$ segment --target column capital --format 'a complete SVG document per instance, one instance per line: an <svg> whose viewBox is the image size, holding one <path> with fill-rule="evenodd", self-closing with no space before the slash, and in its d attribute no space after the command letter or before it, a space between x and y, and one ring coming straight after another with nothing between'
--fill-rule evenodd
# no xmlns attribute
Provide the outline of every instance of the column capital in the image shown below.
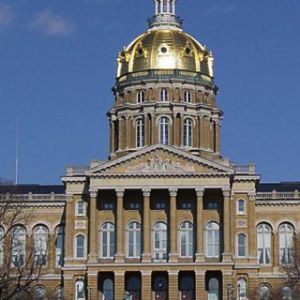
<svg viewBox="0 0 300 300"><path fill-rule="evenodd" d="M142 189L143 197L150 197L151 193L151 189Z"/></svg>
<svg viewBox="0 0 300 300"><path fill-rule="evenodd" d="M67 203L68 201L69 203L73 201L73 196L75 195L71 194L68 194L66 195L67 199Z"/></svg>
<svg viewBox="0 0 300 300"><path fill-rule="evenodd" d="M249 192L248 195L250 201L255 201L256 199L256 193L254 190L253 192Z"/></svg>
<svg viewBox="0 0 300 300"><path fill-rule="evenodd" d="M231 195L231 190L228 188L222 188L223 196L226 197L230 197Z"/></svg>
<svg viewBox="0 0 300 300"><path fill-rule="evenodd" d="M96 198L98 194L98 190L91 190L90 193L90 198Z"/></svg>
<svg viewBox="0 0 300 300"><path fill-rule="evenodd" d="M119 198L123 198L124 197L125 189L116 189L115 191L118 198L121 197Z"/></svg>
<svg viewBox="0 0 300 300"><path fill-rule="evenodd" d="M177 196L178 190L176 189L169 189L170 198L171 197L176 197Z"/></svg>
<svg viewBox="0 0 300 300"><path fill-rule="evenodd" d="M204 188L197 188L196 190L195 188L196 194L196 196L199 197L203 197L204 195Z"/></svg>

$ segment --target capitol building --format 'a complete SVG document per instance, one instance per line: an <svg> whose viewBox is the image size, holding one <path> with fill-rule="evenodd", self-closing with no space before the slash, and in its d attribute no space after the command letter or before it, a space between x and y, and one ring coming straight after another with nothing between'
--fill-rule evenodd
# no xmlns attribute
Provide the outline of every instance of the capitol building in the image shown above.
<svg viewBox="0 0 300 300"><path fill-rule="evenodd" d="M108 113L110 129L110 147L108 160L93 161L85 168L69 167L62 179L64 186L19 185L24 202L35 210L29 225L23 228L24 244L32 242L38 234L44 238L48 245L47 250L42 252L45 271L34 287L37 291L39 299L48 299L55 291L57 299L74 300L205 300L300 299L300 295L288 279L284 266L293 264L293 242L300 229L300 183L262 183L252 164L242 166L223 158L221 151L221 123L224 115L217 101L218 88L215 82L212 51L182 29L182 20L175 13L176 0L155 0L155 15L148 19L149 28L120 51L117 58L117 67L111 108ZM15 254L25 256L25 250Z"/></svg>

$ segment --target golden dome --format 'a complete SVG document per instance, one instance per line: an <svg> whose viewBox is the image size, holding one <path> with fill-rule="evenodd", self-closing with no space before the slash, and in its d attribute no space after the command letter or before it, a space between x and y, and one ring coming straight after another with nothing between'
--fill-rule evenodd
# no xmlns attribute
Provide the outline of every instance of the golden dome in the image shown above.
<svg viewBox="0 0 300 300"><path fill-rule="evenodd" d="M194 38L180 29L175 27L164 28L156 27L150 29L138 37L126 48L121 51L118 58L118 65L117 76L118 78L126 74L149 70L164 70L175 69L201 73L213 77L213 58L210 52Z"/></svg>

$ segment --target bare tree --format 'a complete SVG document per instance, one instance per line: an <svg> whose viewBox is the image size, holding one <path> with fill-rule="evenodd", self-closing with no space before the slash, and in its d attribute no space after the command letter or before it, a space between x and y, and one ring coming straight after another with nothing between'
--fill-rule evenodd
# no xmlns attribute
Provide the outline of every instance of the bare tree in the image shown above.
<svg viewBox="0 0 300 300"><path fill-rule="evenodd" d="M32 294L31 290L32 284L40 278L42 267L42 263L36 260L34 245L26 240L26 226L31 218L32 212L29 206L24 203L23 199L18 187L0 178L0 300L16 299L26 299L27 295ZM18 295L22 296L19 298Z"/></svg>

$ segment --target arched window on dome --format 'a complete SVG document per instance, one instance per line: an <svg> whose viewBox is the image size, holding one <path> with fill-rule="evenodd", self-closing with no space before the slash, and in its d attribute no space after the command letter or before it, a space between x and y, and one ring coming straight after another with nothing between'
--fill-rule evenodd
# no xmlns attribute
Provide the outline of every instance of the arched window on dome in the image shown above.
<svg viewBox="0 0 300 300"><path fill-rule="evenodd" d="M137 92L136 101L138 103L143 103L145 99L145 95L144 91L139 91Z"/></svg>
<svg viewBox="0 0 300 300"><path fill-rule="evenodd" d="M192 101L192 95L190 91L186 90L184 92L184 102L187 103L191 103Z"/></svg>
<svg viewBox="0 0 300 300"><path fill-rule="evenodd" d="M160 90L160 100L161 102L165 102L169 100L168 93L167 89L164 88Z"/></svg>
<svg viewBox="0 0 300 300"><path fill-rule="evenodd" d="M139 148L144 146L144 120L142 119L138 119L136 122L136 147Z"/></svg>
<svg viewBox="0 0 300 300"><path fill-rule="evenodd" d="M170 123L168 118L164 117L162 117L159 122L159 143L167 145L169 144L169 131Z"/></svg>
<svg viewBox="0 0 300 300"><path fill-rule="evenodd" d="M183 143L185 147L192 147L192 135L193 121L190 119L186 119L184 120L183 137Z"/></svg>
<svg viewBox="0 0 300 300"><path fill-rule="evenodd" d="M280 262L282 265L291 264L293 261L293 248L294 228L289 224L285 223L280 225L279 230L279 234L280 254Z"/></svg>

